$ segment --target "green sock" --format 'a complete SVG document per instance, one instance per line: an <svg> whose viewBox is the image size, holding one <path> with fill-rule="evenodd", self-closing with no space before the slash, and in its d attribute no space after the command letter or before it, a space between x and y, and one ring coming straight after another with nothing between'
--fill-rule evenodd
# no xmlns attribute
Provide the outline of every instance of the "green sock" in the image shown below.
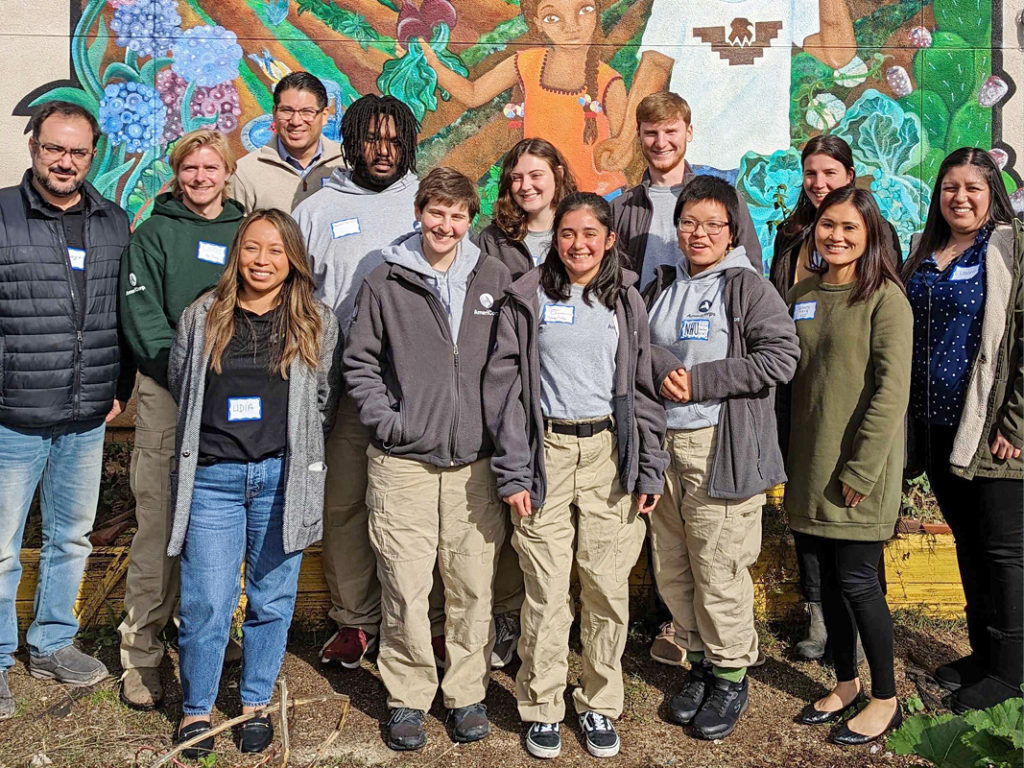
<svg viewBox="0 0 1024 768"><path fill-rule="evenodd" d="M712 668L714 676L720 678L727 680L734 683L740 683L746 674L747 668L743 667L735 669L728 669L716 666Z"/></svg>
<svg viewBox="0 0 1024 768"><path fill-rule="evenodd" d="M702 651L687 651L686 655L686 659L691 665L696 664L703 662L705 658L705 653Z"/></svg>

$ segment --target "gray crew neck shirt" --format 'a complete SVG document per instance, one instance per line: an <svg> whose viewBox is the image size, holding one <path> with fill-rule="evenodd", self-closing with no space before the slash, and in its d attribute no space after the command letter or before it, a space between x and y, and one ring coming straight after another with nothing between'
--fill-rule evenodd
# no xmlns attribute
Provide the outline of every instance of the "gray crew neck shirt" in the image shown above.
<svg viewBox="0 0 1024 768"><path fill-rule="evenodd" d="M524 237L523 242L533 260L535 266L539 266L545 259L549 250L553 233L551 229L544 231L528 231Z"/></svg>
<svg viewBox="0 0 1024 768"><path fill-rule="evenodd" d="M675 225L672 219L674 210L682 185L667 187L652 186L647 189L653 208L652 217L643 259L640 283L638 288L641 292L653 281L657 267L664 265L674 265L680 257Z"/></svg>
<svg viewBox="0 0 1024 768"><path fill-rule="evenodd" d="M547 418L574 421L598 419L612 414L616 354L619 333L615 314L592 296L590 306L582 299L583 287L572 285L569 301L551 300L539 287L539 347L542 413Z"/></svg>

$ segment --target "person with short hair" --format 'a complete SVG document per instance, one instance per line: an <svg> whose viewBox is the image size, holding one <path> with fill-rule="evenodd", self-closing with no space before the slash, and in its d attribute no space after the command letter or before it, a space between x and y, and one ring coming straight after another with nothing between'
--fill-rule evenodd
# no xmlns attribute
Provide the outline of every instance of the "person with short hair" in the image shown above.
<svg viewBox="0 0 1024 768"><path fill-rule="evenodd" d="M244 216L241 205L231 198L228 183L236 164L227 138L213 129L199 129L180 137L168 159L173 174L169 191L157 196L151 216L136 228L121 261L121 322L139 368L136 392L137 407L130 474L137 523L125 583L125 616L120 625L121 700L133 709L150 710L160 705L164 693L158 668L165 650L159 634L172 616L178 596L179 577L178 560L165 555L171 531L170 474L173 468L177 408L168 386L168 360L181 313L194 300L217 283L226 264L230 245Z"/></svg>
<svg viewBox="0 0 1024 768"><path fill-rule="evenodd" d="M34 618L26 634L30 675L74 686L90 686L109 675L103 662L78 650L73 644L79 626L73 609L91 546L89 538L96 512L102 470L105 425L121 412L130 396L135 369L118 328L118 277L121 255L129 238L128 216L86 181L101 131L91 112L73 103L52 100L39 107L31 118L29 145L31 164L19 184L0 191L0 408L0 719L11 718L17 709L7 678L19 640L15 599L22 572L19 556L26 519L38 486L44 534L34 601Z"/></svg>
<svg viewBox="0 0 1024 768"><path fill-rule="evenodd" d="M484 704L493 642L492 607L495 568L507 525L490 466L492 443L485 426L482 402L483 367L492 344L497 313L496 304L511 281L507 267L480 252L465 236L480 206L474 182L449 167L437 167L421 181L415 200L415 217L420 227L380 251L382 262L363 280L344 350L344 375L348 390L371 437L366 497L369 536L377 561L382 617L377 665L388 692L389 718L386 741L395 750L419 749L427 742L422 720L438 688L432 645L429 599L436 564L444 585L446 665L441 689L452 718L454 740L468 743L488 736L490 728Z"/></svg>
<svg viewBox="0 0 1024 768"><path fill-rule="evenodd" d="M341 146L322 135L328 118L328 94L322 82L309 72L297 71L284 76L274 87L272 115L275 134L267 143L240 158L231 181L233 195L247 213L259 208L275 208L290 214L298 204L322 188L335 170L345 166Z"/></svg>

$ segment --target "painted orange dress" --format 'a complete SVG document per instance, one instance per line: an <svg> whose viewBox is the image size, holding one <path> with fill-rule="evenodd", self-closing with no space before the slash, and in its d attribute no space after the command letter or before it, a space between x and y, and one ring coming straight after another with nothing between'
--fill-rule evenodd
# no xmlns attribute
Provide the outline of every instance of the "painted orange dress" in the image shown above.
<svg viewBox="0 0 1024 768"><path fill-rule="evenodd" d="M542 85L542 77L548 52L548 48L536 48L519 52L515 57L515 65L524 97L523 138L542 138L552 143L566 158L580 190L605 195L625 186L627 182L623 173L599 171L594 164L594 148L610 136L610 126L606 111L596 114L597 139L594 144L586 145L583 141L585 118L584 109L577 100L585 93L586 87L571 91L550 88ZM598 99L603 107L608 86L622 76L602 61L598 69Z"/></svg>

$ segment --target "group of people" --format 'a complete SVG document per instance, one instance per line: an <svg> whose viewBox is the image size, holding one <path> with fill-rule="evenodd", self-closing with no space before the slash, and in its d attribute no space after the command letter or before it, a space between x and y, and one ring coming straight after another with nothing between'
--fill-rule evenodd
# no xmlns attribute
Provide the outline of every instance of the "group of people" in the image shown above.
<svg viewBox="0 0 1024 768"><path fill-rule="evenodd" d="M173 180L138 227L85 181L99 132L93 116L73 103L50 102L31 123L31 166L19 186L0 190L0 690L0 719L16 711L7 675L18 643L14 598L21 571L18 554L33 491L40 485L43 539L33 621L27 636L30 675L90 686L109 674L103 663L75 648L74 605L97 501L104 429L135 391L137 410L130 482L137 504L121 634L122 700L149 710L163 702L161 631L177 620L183 714L175 734L193 758L214 748L210 719L224 664L241 660L239 749L260 753L274 738L267 708L283 660L303 549L321 539L335 631L320 651L321 661L354 670L374 650L390 710L385 739L397 751L425 745L424 718L440 686L456 742L478 741L490 733L485 700L490 671L520 658L514 693L532 756L559 756L573 609L569 578L574 564L580 583L582 673L572 698L586 747L596 758L617 755L624 696L621 661L629 624L629 577L649 531L655 583L670 618L658 641L678 651L682 685L669 704L670 718L705 739L727 738L748 706L748 670L759 659L750 568L759 554L765 489L786 481L786 511L797 545L815 642L828 637L837 685L796 716L805 725L831 724L836 744L866 744L901 722L893 669L893 630L880 575L883 544L894 533L904 470L924 470L955 533L972 653L935 671L959 712L1021 695L1024 569L1022 486L1021 232L996 166L982 149L958 149L941 164L927 221L905 260L871 193L857 186L850 147L827 134L806 144L800 200L777 236L769 281L747 207L726 180L694 173L684 156L695 127L686 100L664 90L635 106L637 144L648 166L641 183L609 201L580 185L566 156L541 136L524 138L504 156L492 222L474 240L468 235L481 206L473 180L444 165L416 178L416 119L396 98L365 95L345 110L341 147L323 137L328 95L316 77L297 71L280 80L274 92L275 137L236 162L224 136L204 129L181 136L169 158ZM246 601L240 648L230 638L243 565ZM871 672L871 696L864 697L858 674L858 635Z"/></svg>

